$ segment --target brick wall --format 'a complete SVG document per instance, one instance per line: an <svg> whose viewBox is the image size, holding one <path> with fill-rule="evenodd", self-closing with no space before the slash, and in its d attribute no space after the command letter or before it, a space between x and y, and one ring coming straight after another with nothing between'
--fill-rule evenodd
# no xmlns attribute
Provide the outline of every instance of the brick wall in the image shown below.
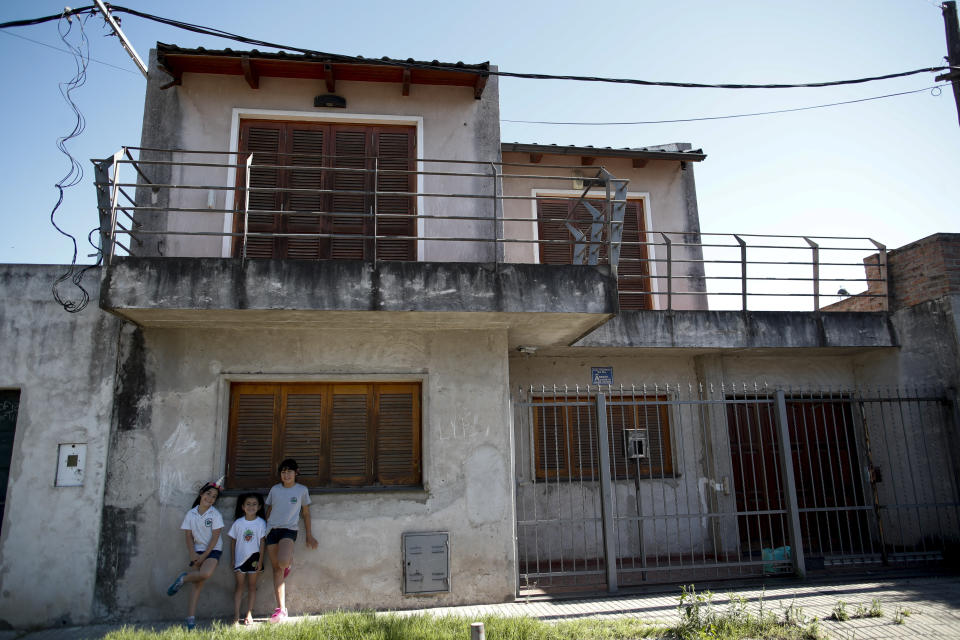
<svg viewBox="0 0 960 640"><path fill-rule="evenodd" d="M960 234L938 233L891 251L887 253L890 299L890 310L910 307L923 302L937 299L950 294L960 294ZM823 311L880 311L884 309L882 273L878 263L879 257L876 253L863 261L869 283L867 293L853 296L822 308Z"/></svg>

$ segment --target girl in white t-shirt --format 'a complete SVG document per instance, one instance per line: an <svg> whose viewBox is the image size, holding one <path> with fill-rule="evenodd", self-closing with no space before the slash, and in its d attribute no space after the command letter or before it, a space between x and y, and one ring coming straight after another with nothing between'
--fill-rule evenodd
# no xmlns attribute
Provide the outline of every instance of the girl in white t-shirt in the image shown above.
<svg viewBox="0 0 960 640"><path fill-rule="evenodd" d="M213 505L219 497L222 481L206 483L202 486L191 510L187 512L180 529L185 531L185 537L188 554L188 570L180 573L167 590L167 594L171 596L178 592L185 583L192 583L193 589L190 597L186 625L189 630L195 628L195 616L198 598L206 580L212 576L222 552L221 532L224 525L221 514Z"/></svg>
<svg viewBox="0 0 960 640"><path fill-rule="evenodd" d="M253 611L255 603L258 576L263 569L265 554L265 537L267 533L263 497L257 493L247 493L238 497L234 514L235 520L227 535L234 541L232 546L234 574L236 581L234 596L235 611L234 624L240 624L240 608L245 584L248 592L247 612L242 624L250 626L253 622Z"/></svg>

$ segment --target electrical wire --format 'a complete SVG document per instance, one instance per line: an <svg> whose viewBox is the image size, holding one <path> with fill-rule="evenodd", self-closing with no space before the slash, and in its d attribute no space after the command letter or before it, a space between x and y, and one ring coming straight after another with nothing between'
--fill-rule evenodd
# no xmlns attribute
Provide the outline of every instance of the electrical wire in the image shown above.
<svg viewBox="0 0 960 640"><path fill-rule="evenodd" d="M643 121L608 122L578 122L544 121L501 119L500 122L527 124L589 126L615 126L678 123L730 119L779 114L831 107L864 102L929 91L936 91L935 95L940 95L942 84L919 89L839 102L778 110L727 115L665 120Z"/></svg>
<svg viewBox="0 0 960 640"><path fill-rule="evenodd" d="M39 45L46 47L59 52L66 53L72 56L75 54L72 51L54 46L47 43L7 31L0 31L0 33L14 37ZM138 73L130 69L122 67L90 57L89 61L104 65L122 71L136 75L141 75Z"/></svg>
<svg viewBox="0 0 960 640"><path fill-rule="evenodd" d="M78 249L76 238L58 225L56 219L56 214L63 202L65 189L75 186L83 180L83 169L67 148L66 143L79 136L85 128L85 119L77 104L73 100L71 94L85 84L89 62L89 43L84 28L84 22L90 18L92 13L85 17L70 15L64 12L58 25L58 32L62 41L74 55L76 66L75 74L70 80L59 84L61 94L75 115L74 127L69 133L57 139L57 148L69 159L70 167L66 175L54 185L58 192L58 199L50 214L50 222L56 230L71 241L73 248L71 264L67 271L56 279L52 286L53 297L67 312L74 313L82 311L87 305L90 299L89 292L80 284L87 271L99 265L100 259L99 254L96 264L77 270L76 266ZM73 300L60 294L60 286L69 279L80 290L79 300ZM79 40L77 44L72 44L68 38L73 28L73 20L76 19L79 31Z"/></svg>
<svg viewBox="0 0 960 640"><path fill-rule="evenodd" d="M765 84L719 84L645 80L641 79L512 72L456 67L457 71L482 76L495 76L539 80L559 80L684 88L763 89L814 88L859 84L945 70L949 67L938 66L876 76L834 81L789 84L785 83ZM379 59L337 54L261 40L229 32L221 29L199 25L142 12L117 5L107 5L112 13L124 13L191 32L232 40L252 46L259 46L291 51L332 60L359 64L392 66L413 69L450 70L451 66L406 60ZM0 29L33 25L59 18L59 16L48 16L39 18L0 23ZM96 11L96 7L90 6L72 10L72 14Z"/></svg>

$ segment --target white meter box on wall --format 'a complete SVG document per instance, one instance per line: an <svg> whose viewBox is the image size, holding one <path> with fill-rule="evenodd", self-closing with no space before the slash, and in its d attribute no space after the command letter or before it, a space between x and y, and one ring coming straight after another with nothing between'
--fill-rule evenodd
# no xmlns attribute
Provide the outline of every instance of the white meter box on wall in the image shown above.
<svg viewBox="0 0 960 640"><path fill-rule="evenodd" d="M58 462L55 486L59 487L82 486L84 482L84 473L87 444L83 443L58 444Z"/></svg>

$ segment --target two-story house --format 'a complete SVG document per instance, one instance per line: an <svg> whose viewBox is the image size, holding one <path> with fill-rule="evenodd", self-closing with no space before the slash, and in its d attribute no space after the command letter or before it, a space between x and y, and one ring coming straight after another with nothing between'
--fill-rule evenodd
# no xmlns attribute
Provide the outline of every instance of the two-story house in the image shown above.
<svg viewBox="0 0 960 640"><path fill-rule="evenodd" d="M151 58L141 142L95 164L103 256L95 308L69 316L47 298L56 267L4 266L1 282L11 302L0 314L9 361L0 378L12 459L0 541L0 618L18 626L34 622L174 618L181 609L162 593L182 562L180 520L202 482L225 476L221 511L230 515L237 492L270 488L280 459L295 456L313 497L312 520L320 550L298 549L288 605L293 613L343 607L404 608L513 599L518 594L857 566L943 560L959 532L953 462L956 391L903 391L904 382L957 383L956 294L937 297L937 314L888 307L887 251L870 244L880 268L868 284L882 311L822 311L819 286L831 286L825 243L805 237L802 258L747 259L748 241L733 235L734 259L709 257L722 241L701 232L693 168L707 156L686 144L620 149L501 142L496 67L472 64L180 48L159 43ZM813 279L810 311L751 311L749 283L770 280L778 287ZM229 612L232 578L221 568L204 594L214 612ZM709 296L727 283L734 310L716 311ZM932 353L918 327L926 322L940 338ZM804 277L778 274L801 263ZM260 604L271 606L265 579Z"/></svg>

